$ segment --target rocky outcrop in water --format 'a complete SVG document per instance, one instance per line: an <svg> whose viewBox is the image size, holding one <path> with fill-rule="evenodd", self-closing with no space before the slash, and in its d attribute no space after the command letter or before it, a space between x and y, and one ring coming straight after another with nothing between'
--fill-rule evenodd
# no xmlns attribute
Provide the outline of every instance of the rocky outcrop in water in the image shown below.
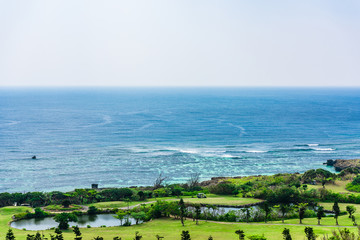
<svg viewBox="0 0 360 240"><path fill-rule="evenodd" d="M325 163L324 164L328 166L333 166L335 169L335 171L339 171L339 172L345 169L350 168L356 168L360 170L360 159L349 159L351 160L338 159L334 160L330 159Z"/></svg>

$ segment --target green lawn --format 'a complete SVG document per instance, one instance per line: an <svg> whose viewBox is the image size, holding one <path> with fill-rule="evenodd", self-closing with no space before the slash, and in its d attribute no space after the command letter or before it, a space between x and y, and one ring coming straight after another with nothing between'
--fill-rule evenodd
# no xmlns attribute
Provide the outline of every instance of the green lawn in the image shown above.
<svg viewBox="0 0 360 240"><path fill-rule="evenodd" d="M182 227L179 220L167 219L158 219L140 225L127 227L92 228L87 228L81 229L82 235L84 240L92 239L97 236L102 236L106 240L110 240L119 235L124 240L133 240L135 231L139 231L143 236L144 240L150 240L155 239L155 235L158 234L166 237L163 239L180 239L180 234L182 230L189 230L193 240L206 240L210 234L213 236L214 240L235 240L239 238L234 234L235 230L240 229L244 230L246 235L259 234L264 234L268 240L275 240L282 239L281 233L284 227L289 228L294 240L304 240L304 226L298 226L275 224L270 224L254 223L250 224L242 223L218 223L201 221L198 226L191 220L186 221L185 227ZM0 209L0 235L4 236L9 227L7 222L11 221L11 216L16 213L24 211L31 208L21 207L6 207ZM330 234L331 231L337 229L337 227L329 227L315 226L314 229L315 233L321 235L325 233ZM29 231L13 229L15 235L17 240L25 240L27 234L34 234L34 231ZM71 229L64 232L64 240L69 240L75 238ZM41 232L47 236L53 231L45 230ZM351 227L352 232L358 229Z"/></svg>

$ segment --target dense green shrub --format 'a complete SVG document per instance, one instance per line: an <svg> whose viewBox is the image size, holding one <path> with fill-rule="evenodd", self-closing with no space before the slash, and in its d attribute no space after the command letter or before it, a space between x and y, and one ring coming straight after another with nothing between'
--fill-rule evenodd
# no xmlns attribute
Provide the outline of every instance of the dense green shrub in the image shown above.
<svg viewBox="0 0 360 240"><path fill-rule="evenodd" d="M117 201L127 199L132 197L133 196L133 192L131 189L127 188L115 188L113 189L107 189L100 192L99 194L104 197L107 201Z"/></svg>
<svg viewBox="0 0 360 240"><path fill-rule="evenodd" d="M209 187L209 192L212 193L217 194L232 195L235 190L237 189L235 185L233 183L227 182L220 182L219 184L213 185Z"/></svg>

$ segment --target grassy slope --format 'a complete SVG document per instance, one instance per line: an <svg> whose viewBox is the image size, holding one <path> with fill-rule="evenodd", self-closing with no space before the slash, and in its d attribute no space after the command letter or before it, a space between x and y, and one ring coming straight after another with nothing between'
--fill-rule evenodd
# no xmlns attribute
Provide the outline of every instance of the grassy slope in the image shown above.
<svg viewBox="0 0 360 240"><path fill-rule="evenodd" d="M250 224L228 223L221 223L205 222L203 221L198 225L191 221L186 221L186 226L182 227L179 220L167 219L159 219L141 225L128 227L119 227L80 229L83 235L83 239L91 239L97 236L103 236L105 240L110 240L115 236L121 236L125 240L132 240L134 235L135 231L139 231L143 236L144 240L150 239L155 239L154 235L159 234L165 236L165 239L180 239L180 234L182 230L189 230L193 240L207 239L209 235L213 236L215 240L227 240L238 239L234 232L235 230L240 229L244 230L247 235L258 234L264 234L270 240L276 240L281 239L281 233L285 226L290 229L294 240L300 240L304 239L304 226L298 226L275 224L270 224L254 223ZM6 207L0 209L0 235L4 236L9 227L8 224L13 214L27 210L30 208L22 207ZM13 229L17 240L25 240L27 233L33 234L33 231L28 231ZM314 229L317 234L329 233L338 227L329 227L315 226ZM74 236L71 230L64 231L65 240L72 239ZM53 231L42 231L47 236ZM356 231L356 228L351 227L352 231ZM294 220L288 220L285 222L289 223ZM339 221L341 224L344 219L340 219ZM332 220L332 224L334 224L333 218L328 218ZM304 222L308 222L307 218ZM297 223L296 219L293 223ZM344 216L340 218L347 218ZM315 221L317 219L310 219Z"/></svg>
<svg viewBox="0 0 360 240"><path fill-rule="evenodd" d="M328 190L330 190L337 193L345 194L349 194L360 195L360 193L354 192L349 191L345 189L346 185L347 184L351 182L350 180L348 181L341 181L337 180L336 179L335 184L326 184L325 187ZM309 185L311 184L307 185L309 189L318 189L323 187L320 185Z"/></svg>

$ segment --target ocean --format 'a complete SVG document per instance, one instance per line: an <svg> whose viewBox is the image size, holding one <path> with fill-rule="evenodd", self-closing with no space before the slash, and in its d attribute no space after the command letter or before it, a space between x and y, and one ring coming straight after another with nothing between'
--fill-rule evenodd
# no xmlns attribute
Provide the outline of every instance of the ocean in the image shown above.
<svg viewBox="0 0 360 240"><path fill-rule="evenodd" d="M13 192L67 190L90 187L92 183L97 183L101 187L115 187L141 185L152 185L159 172L168 177L168 183L186 182L192 173L200 173L202 181L217 176L243 176L250 175L303 172L313 168L324 168L332 170L322 164L328 159L351 159L360 157L360 88L91 88L0 88L0 192ZM31 159L34 154L37 158Z"/></svg>

